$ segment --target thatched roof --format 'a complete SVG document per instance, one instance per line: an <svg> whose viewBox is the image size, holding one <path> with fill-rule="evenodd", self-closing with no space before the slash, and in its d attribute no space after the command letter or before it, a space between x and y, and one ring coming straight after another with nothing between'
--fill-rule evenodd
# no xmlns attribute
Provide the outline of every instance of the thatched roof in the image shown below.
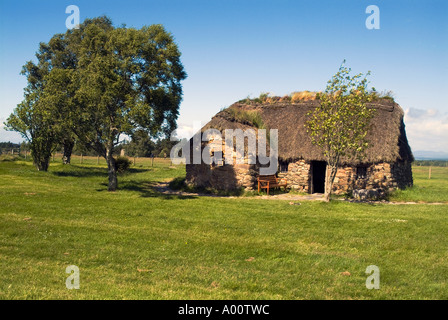
<svg viewBox="0 0 448 320"><path fill-rule="evenodd" d="M306 114L317 106L319 102L311 100L298 103L286 103L282 102L270 104L253 104L236 103L215 115L212 119L202 130L213 128L221 131L225 129L243 129L252 128L252 123L245 121L241 121L234 118L228 109L233 108L249 111L258 111L265 125L271 129L278 129L279 157L282 160L292 161L300 159L311 160L324 160L323 155L319 147L312 144L310 136L306 133L305 123L307 119ZM342 159L343 163L356 164L360 162L365 163L393 162L401 160L413 161L414 159L406 137L405 128L403 121L403 111L399 105L392 101L386 99L382 99L367 106L378 109L371 123L371 128L367 136L370 146L366 152L366 156L362 161Z"/></svg>

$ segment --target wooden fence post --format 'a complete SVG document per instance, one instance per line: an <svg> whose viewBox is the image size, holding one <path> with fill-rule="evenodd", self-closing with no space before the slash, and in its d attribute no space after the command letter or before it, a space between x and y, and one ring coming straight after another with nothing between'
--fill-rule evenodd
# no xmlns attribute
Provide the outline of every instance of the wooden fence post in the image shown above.
<svg viewBox="0 0 448 320"><path fill-rule="evenodd" d="M429 175L428 179L431 179L431 176L432 166L430 166L429 171Z"/></svg>

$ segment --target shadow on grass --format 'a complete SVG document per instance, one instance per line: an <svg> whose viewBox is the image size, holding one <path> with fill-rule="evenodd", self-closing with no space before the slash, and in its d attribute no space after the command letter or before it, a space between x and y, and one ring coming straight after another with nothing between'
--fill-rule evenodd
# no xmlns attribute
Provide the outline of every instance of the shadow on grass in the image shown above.
<svg viewBox="0 0 448 320"><path fill-rule="evenodd" d="M133 168L129 168L124 174L126 175L127 174L142 173L143 172L154 171L154 169L153 168L145 169Z"/></svg>
<svg viewBox="0 0 448 320"><path fill-rule="evenodd" d="M65 171L52 171L51 173L57 176L62 177L80 177L78 178L85 177L92 177L107 176L107 169L91 168L77 168L77 170Z"/></svg>
<svg viewBox="0 0 448 320"><path fill-rule="evenodd" d="M129 181L119 182L118 191L131 191L140 193L140 196L146 198L160 198L166 200L177 200L194 199L198 198L197 196L187 195L169 194L165 194L154 189L157 184L156 182L148 181L139 181L131 180ZM108 187L107 183L103 183L100 185L105 186L105 189L97 189L97 191L107 191L107 187Z"/></svg>
<svg viewBox="0 0 448 320"><path fill-rule="evenodd" d="M179 177L172 180L168 185L171 190L182 192L193 193L203 194L213 196L227 197L230 196L241 196L245 194L244 188L239 188L232 190L218 190L213 188L194 186L188 186L185 182L185 177Z"/></svg>
<svg viewBox="0 0 448 320"><path fill-rule="evenodd" d="M101 167L88 167L73 165L69 165L71 166L65 168L60 171L52 171L52 174L62 177L96 177L100 176L107 177L107 168ZM144 169L130 168L127 172L123 173L117 175L120 176L124 176L128 174L133 174L140 173L148 171L151 171L151 169Z"/></svg>

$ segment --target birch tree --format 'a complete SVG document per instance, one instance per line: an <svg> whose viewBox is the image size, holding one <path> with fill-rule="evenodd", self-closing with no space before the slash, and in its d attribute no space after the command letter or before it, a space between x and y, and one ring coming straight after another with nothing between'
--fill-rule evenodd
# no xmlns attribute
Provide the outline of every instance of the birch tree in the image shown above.
<svg viewBox="0 0 448 320"><path fill-rule="evenodd" d="M337 73L329 80L325 91L317 94L317 99L320 105L307 114L309 118L305 125L313 143L321 148L327 165L325 181L325 201L330 201L330 196L332 191L335 178L342 159L361 159L368 147L369 143L366 138L370 126L370 122L375 113L375 109L367 107L367 103L371 102L376 96L374 93L370 93L367 88L368 83L367 78L370 72L365 75L361 73L355 75L351 75L351 69L345 66L345 59ZM375 92L374 87L371 91Z"/></svg>

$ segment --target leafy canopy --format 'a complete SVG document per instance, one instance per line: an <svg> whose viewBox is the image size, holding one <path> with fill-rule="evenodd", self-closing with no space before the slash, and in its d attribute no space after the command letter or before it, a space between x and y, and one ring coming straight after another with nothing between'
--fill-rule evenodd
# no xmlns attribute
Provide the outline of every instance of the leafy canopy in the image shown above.
<svg viewBox="0 0 448 320"><path fill-rule="evenodd" d="M367 107L367 103L373 101L376 97L374 88L372 88L372 93L368 92L367 85L368 85L367 76L371 74L368 72L365 76L361 73L352 76L350 75L351 69L345 66L345 59L338 72L329 80L325 91L317 93L317 98L321 104L307 114L309 119L306 123L307 131L310 135L313 143L321 148L327 161L330 165L338 163L341 157L354 158L361 159L369 145L366 136L370 125L370 121L373 117L375 113L375 109Z"/></svg>
<svg viewBox="0 0 448 320"><path fill-rule="evenodd" d="M112 155L122 133L132 136L136 131L140 130L155 138L169 134L175 127L182 95L181 81L187 77L180 60L181 54L171 34L165 31L162 25L146 26L140 29L113 26L111 20L105 17L84 20L79 29L68 30L65 34L56 34L48 43L41 43L36 56L39 63L27 62L23 72L27 77L28 85L25 89L25 99L15 110L7 122L8 128L18 131L36 147L42 140L45 160L53 145L58 141L75 140L106 158L111 169L110 177L114 177L114 160ZM40 153L39 148L34 148L34 154Z"/></svg>

